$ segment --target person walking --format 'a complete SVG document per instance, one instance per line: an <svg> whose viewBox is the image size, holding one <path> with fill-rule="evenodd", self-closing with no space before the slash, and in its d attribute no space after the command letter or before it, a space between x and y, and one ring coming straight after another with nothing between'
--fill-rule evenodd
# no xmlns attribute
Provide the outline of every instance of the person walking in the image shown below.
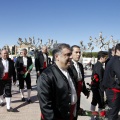
<svg viewBox="0 0 120 120"><path fill-rule="evenodd" d="M19 82L19 86L21 95L21 99L22 101L26 101L25 97L24 96L24 80L26 82L27 88L27 96L28 94L27 101L29 103L31 103L30 94L31 96L31 78L30 73L32 69L29 69L32 64L33 64L32 61L31 57L28 57L27 54L27 49L22 49L21 52L21 56L17 58L15 65L17 71L17 75ZM26 77L24 77L24 76L26 72L28 73Z"/></svg>
<svg viewBox="0 0 120 120"><path fill-rule="evenodd" d="M41 120L76 120L77 110L77 91L77 86L75 80L74 75L70 68L69 68L71 64L71 57L72 59L70 45L62 43L64 44L61 44L55 48L53 52L54 54L54 64L44 70L38 79L37 84L38 97L40 105L41 113Z"/></svg>
<svg viewBox="0 0 120 120"><path fill-rule="evenodd" d="M79 111L80 107L80 103L81 93L82 91L84 95L88 97L87 98L89 97L89 92L86 87L84 79L84 71L83 66L79 61L81 54L80 47L76 45L73 45L71 48L72 56L72 60L70 68L71 68L72 72L73 72L76 79L77 85L77 96L79 100L78 99L78 104L77 108Z"/></svg>
<svg viewBox="0 0 120 120"><path fill-rule="evenodd" d="M4 99L5 96L7 111L9 112L13 112L13 108L11 108L11 98L12 96L11 91L12 83L12 79L13 77L13 82L15 85L16 81L16 74L15 70L14 63L9 57L8 55L8 51L7 50L3 50L1 51L0 66L0 106L4 106L5 105L3 97ZM4 97L3 96L4 94Z"/></svg>
<svg viewBox="0 0 120 120"><path fill-rule="evenodd" d="M115 48L115 55L112 57L111 58L108 62L106 66L106 67L103 80L102 85L106 92L107 100L108 107L110 108L108 114L108 120L117 120L118 118L118 113L120 109L120 104L119 106L120 98L120 43L118 43Z"/></svg>
<svg viewBox="0 0 120 120"><path fill-rule="evenodd" d="M48 55L47 46L42 46L42 49L39 53L38 51L35 59L35 65L37 76L37 80L39 76L42 72L48 65L49 64Z"/></svg>
<svg viewBox="0 0 120 120"><path fill-rule="evenodd" d="M99 51L101 52L98 52L98 58L97 56L98 60L97 63L94 65L91 78L92 80L91 84L92 96L92 100L90 109L91 111L95 111L96 106L98 103L98 111L102 111L100 110L104 109L105 105L104 107L104 92L102 88L101 84L103 80L104 73L103 62L104 64L107 58L107 53L103 51ZM94 117L91 117L91 120L94 120Z"/></svg>

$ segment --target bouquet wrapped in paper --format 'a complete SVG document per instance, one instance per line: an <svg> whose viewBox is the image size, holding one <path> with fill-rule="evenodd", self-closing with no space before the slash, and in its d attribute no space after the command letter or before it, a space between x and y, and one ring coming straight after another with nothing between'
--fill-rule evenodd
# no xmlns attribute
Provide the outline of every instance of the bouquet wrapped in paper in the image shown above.
<svg viewBox="0 0 120 120"><path fill-rule="evenodd" d="M28 69L23 76L23 78L27 78L26 77L28 73L28 71L31 71L33 67L33 64L31 64Z"/></svg>

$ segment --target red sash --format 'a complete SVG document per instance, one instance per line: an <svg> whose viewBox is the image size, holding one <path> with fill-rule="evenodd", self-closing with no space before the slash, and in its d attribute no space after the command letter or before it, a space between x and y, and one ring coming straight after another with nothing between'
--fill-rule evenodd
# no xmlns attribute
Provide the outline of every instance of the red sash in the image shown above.
<svg viewBox="0 0 120 120"><path fill-rule="evenodd" d="M47 63L45 62L44 61L43 68L46 68L47 67Z"/></svg>
<svg viewBox="0 0 120 120"><path fill-rule="evenodd" d="M2 79L3 80L9 80L10 79L9 76L8 72L6 73L5 73Z"/></svg>
<svg viewBox="0 0 120 120"><path fill-rule="evenodd" d="M70 120L73 120L74 118L74 117L73 113L75 108L75 104L73 105L71 105L70 112Z"/></svg>
<svg viewBox="0 0 120 120"><path fill-rule="evenodd" d="M120 92L120 90L115 88L108 88L108 90L112 90L114 92L114 96L112 100L113 103L116 99L116 93L119 92Z"/></svg>
<svg viewBox="0 0 120 120"><path fill-rule="evenodd" d="M23 72L26 73L27 71L27 67L24 67L23 65Z"/></svg>
<svg viewBox="0 0 120 120"><path fill-rule="evenodd" d="M77 95L79 98L82 91L82 84L83 82L82 81L78 81L77 94Z"/></svg>

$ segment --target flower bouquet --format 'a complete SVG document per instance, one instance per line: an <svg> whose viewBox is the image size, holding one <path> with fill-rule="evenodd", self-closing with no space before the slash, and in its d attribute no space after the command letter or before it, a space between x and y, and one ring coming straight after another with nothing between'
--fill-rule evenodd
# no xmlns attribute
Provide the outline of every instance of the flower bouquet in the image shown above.
<svg viewBox="0 0 120 120"><path fill-rule="evenodd" d="M96 117L100 119L98 120L105 120L106 118L108 109L105 109L98 112L99 111L92 111L84 110L80 108L78 112L78 115L83 116L96 116Z"/></svg>

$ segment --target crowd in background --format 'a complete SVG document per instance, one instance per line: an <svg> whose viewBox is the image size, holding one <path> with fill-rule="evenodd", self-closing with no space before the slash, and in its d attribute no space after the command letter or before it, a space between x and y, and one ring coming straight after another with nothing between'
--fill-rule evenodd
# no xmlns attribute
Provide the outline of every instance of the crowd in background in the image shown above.
<svg viewBox="0 0 120 120"><path fill-rule="evenodd" d="M41 113L41 120L77 120L78 116L78 111L82 108L80 107L81 91L88 99L90 91L86 87L84 79L84 69L90 69L86 66L88 65L92 71L91 79L91 83L92 99L90 109L91 111L95 111L96 106L98 105L98 111L105 109L105 105L108 105L110 108L108 117L107 115L108 120L117 120L120 107L119 108L120 94L120 67L119 69L120 61L120 44L118 44L109 51L108 52L102 51L98 52L97 62L95 61L95 57L93 56L88 64L84 67L80 62L81 50L79 46L75 45L71 46L67 44L63 43L53 49L52 54L52 61L48 54L47 46L42 47L41 51L36 52L34 63L33 64L32 58L27 56L27 50L22 48L20 57L14 57L13 60L9 58L8 51L4 50L1 51L0 66L0 106L5 106L4 97L6 101L7 112L12 112L15 110L11 106L11 102L12 92L11 94L12 80L15 85L17 80L19 81L19 87L21 98L20 98L22 102L26 101L29 105L32 102L31 97L31 76L30 74L32 70L33 66L35 66L36 72L36 76L37 80L36 81L39 101L40 105ZM27 98L24 97L24 82L26 82L27 92ZM107 97L107 103L104 99L104 92ZM93 115L90 120L96 120Z"/></svg>

